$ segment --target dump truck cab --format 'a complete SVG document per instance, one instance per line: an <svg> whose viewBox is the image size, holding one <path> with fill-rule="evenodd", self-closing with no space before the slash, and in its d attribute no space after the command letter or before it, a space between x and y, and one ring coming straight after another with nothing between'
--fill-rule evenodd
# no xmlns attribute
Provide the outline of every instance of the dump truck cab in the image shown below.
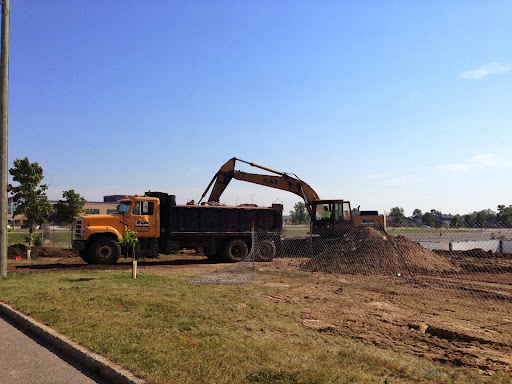
<svg viewBox="0 0 512 384"><path fill-rule="evenodd" d="M85 215L77 220L75 230L75 239L73 243L73 248L79 251L81 257L84 261L98 264L115 263L120 256L122 251L118 242L118 237L123 237L125 230L125 226L131 230L136 232L139 239L136 252L148 256L158 256L158 243L154 244L154 239L160 236L159 198L134 196L120 200L116 211L107 215Z"/></svg>

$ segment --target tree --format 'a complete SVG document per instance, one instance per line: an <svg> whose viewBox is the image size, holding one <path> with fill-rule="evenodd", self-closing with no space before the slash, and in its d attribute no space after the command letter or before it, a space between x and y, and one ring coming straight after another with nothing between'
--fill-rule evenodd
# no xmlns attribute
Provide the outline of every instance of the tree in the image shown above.
<svg viewBox="0 0 512 384"><path fill-rule="evenodd" d="M473 228L475 225L475 215L471 214L467 214L465 215L464 216L464 222L466 227L468 227Z"/></svg>
<svg viewBox="0 0 512 384"><path fill-rule="evenodd" d="M307 224L309 221L309 216L305 206L305 203L301 202L299 202L294 205L293 210L294 211L290 211L291 219L293 224Z"/></svg>
<svg viewBox="0 0 512 384"><path fill-rule="evenodd" d="M396 225L403 225L405 217L403 208L399 207L394 207L392 208L391 208L389 216L390 215L393 219L393 224Z"/></svg>
<svg viewBox="0 0 512 384"><path fill-rule="evenodd" d="M476 212L475 219L475 220L477 227L482 228L486 228L487 226L487 219L488 215L487 215L486 211L483 210L481 211Z"/></svg>
<svg viewBox="0 0 512 384"><path fill-rule="evenodd" d="M13 176L13 181L17 182L20 184L12 187L13 199L15 203L15 214L24 214L27 219L27 223L29 230L29 239L31 239L35 225L45 221L47 216L53 211L51 204L46 197L45 192L48 188L46 184L40 184L44 177L42 168L37 162L31 163L27 157L23 159L16 159L14 162L14 167L9 169L9 173Z"/></svg>
<svg viewBox="0 0 512 384"><path fill-rule="evenodd" d="M74 224L79 215L83 212L83 208L86 203L86 199L82 197L72 189L67 191L63 191L62 196L65 200L59 200L56 206L57 215L62 222Z"/></svg>
<svg viewBox="0 0 512 384"><path fill-rule="evenodd" d="M472 227L485 228L489 226L489 221L496 219L496 213L490 209L486 209L479 211L475 211L469 214L464 215L464 221L468 227Z"/></svg>
<svg viewBox="0 0 512 384"><path fill-rule="evenodd" d="M432 227L434 227L436 224L436 219L438 219L438 217L430 212L427 212L423 214L422 219L422 223L427 226Z"/></svg>
<svg viewBox="0 0 512 384"><path fill-rule="evenodd" d="M417 219L421 219L421 218L423 215L422 211L419 209L415 209L413 212L413 218Z"/></svg>
<svg viewBox="0 0 512 384"><path fill-rule="evenodd" d="M498 211L497 218L500 225L507 227L512 227L512 204L507 207L504 205L498 205Z"/></svg>
<svg viewBox="0 0 512 384"><path fill-rule="evenodd" d="M451 220L451 226L454 227L458 228L463 226L464 224L462 217L459 215L455 215Z"/></svg>

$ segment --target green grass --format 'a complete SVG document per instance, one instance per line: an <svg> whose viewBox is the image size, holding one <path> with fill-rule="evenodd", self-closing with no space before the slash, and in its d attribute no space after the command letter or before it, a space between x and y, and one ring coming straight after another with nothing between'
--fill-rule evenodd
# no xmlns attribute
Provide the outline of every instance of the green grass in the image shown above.
<svg viewBox="0 0 512 384"><path fill-rule="evenodd" d="M83 272L12 275L0 282L0 299L135 373L152 383L282 383L384 383L385 378L390 383L511 383L511 379L498 375L488 377L480 376L473 371L457 369L412 356L400 354L370 346L348 338L319 332L302 326L300 319L302 308L295 304L273 302L258 293L264 290L270 293L284 288L253 285L234 286L226 285L193 285L188 283L191 274L180 273L170 276L142 274L135 280L131 279L130 272L82 271ZM299 284L303 275L285 272L280 276L275 271L264 278Z"/></svg>
<svg viewBox="0 0 512 384"><path fill-rule="evenodd" d="M283 237L297 237L308 236L310 231L310 226L308 225L287 225L283 226Z"/></svg>
<svg viewBox="0 0 512 384"><path fill-rule="evenodd" d="M389 227L385 230L390 234L418 233L428 233L439 234L440 230L444 234L453 233L482 232L482 229L461 228L457 229L447 229L445 228L441 229L431 228L409 227L395 228ZM310 230L309 226L297 225L288 225L283 227L283 237L291 237L310 236L309 232Z"/></svg>

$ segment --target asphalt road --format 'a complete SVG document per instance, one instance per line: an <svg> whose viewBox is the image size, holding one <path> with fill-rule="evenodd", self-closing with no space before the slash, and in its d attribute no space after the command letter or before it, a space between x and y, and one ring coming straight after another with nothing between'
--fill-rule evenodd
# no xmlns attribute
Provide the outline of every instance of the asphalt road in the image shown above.
<svg viewBox="0 0 512 384"><path fill-rule="evenodd" d="M68 383L79 384L106 383L105 381L85 372L74 363L66 360L66 358L45 345L41 342L33 338L0 316L0 383L19 384L33 383L36 384L70 384Z"/></svg>

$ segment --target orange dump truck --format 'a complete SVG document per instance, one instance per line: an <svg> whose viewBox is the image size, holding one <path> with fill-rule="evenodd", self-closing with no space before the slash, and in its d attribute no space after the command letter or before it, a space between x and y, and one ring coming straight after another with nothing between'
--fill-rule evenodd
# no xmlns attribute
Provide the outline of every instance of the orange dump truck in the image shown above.
<svg viewBox="0 0 512 384"><path fill-rule="evenodd" d="M107 215L87 215L77 220L73 248L79 251L81 258L89 264L104 264L115 263L123 252L117 239L124 234L125 226L136 232L139 240L135 249L136 258L156 257L160 254L170 254L180 249L202 249L207 257L214 258L221 258L225 261L232 262L243 260L250 250L252 229L267 232L270 239L274 238L277 245L282 227L282 205L274 204L270 207L227 206L221 205L176 205L175 196L160 192L148 192L143 196L137 196L120 200L117 211ZM266 260L274 258L277 247L270 247L271 252L269 256L267 246Z"/></svg>

